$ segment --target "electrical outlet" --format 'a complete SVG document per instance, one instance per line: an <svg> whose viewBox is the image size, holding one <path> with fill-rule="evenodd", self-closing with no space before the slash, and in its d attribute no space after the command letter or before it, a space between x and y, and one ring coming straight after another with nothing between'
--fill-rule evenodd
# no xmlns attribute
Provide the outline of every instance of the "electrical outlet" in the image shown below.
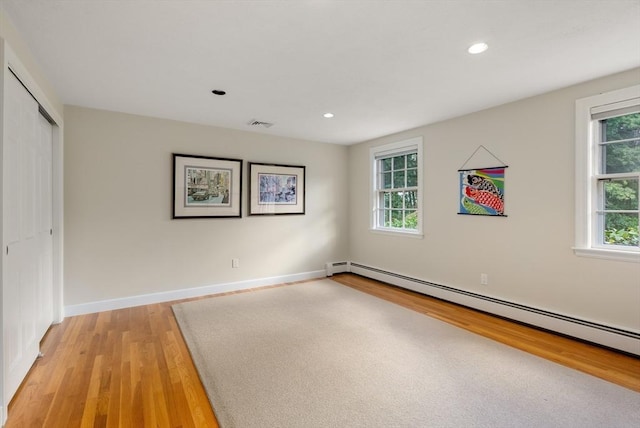
<svg viewBox="0 0 640 428"><path fill-rule="evenodd" d="M480 284L483 285L488 285L488 275L485 273L481 273L480 276Z"/></svg>
<svg viewBox="0 0 640 428"><path fill-rule="evenodd" d="M232 268L239 268L240 266L240 262L238 258L233 258L232 261Z"/></svg>

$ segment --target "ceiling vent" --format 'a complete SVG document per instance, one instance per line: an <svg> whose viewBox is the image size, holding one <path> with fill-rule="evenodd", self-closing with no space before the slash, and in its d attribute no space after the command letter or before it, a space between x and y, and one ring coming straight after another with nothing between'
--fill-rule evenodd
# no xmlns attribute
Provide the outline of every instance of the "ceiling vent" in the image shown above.
<svg viewBox="0 0 640 428"><path fill-rule="evenodd" d="M250 126L262 126L266 128L269 128L275 124L267 122L256 120L257 119L253 119L246 123Z"/></svg>

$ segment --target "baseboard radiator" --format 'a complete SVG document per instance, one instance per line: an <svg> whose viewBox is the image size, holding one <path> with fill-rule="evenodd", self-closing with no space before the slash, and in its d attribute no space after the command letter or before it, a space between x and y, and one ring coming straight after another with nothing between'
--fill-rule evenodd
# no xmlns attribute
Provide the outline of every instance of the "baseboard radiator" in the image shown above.
<svg viewBox="0 0 640 428"><path fill-rule="evenodd" d="M640 355L640 333L602 324L516 303L487 296L427 281L353 262L326 263L325 268L327 276L344 272L349 272L441 299L459 304L557 333L636 355Z"/></svg>

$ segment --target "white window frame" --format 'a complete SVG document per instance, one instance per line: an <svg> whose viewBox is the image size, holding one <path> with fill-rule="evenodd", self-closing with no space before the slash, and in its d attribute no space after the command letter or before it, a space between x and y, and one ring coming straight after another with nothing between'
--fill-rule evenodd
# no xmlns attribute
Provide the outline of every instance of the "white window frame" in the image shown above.
<svg viewBox="0 0 640 428"><path fill-rule="evenodd" d="M640 104L640 84L630 87L576 100L575 163L576 180L575 195L575 245L573 249L576 255L581 256L640 263L640 250L636 247L629 247L599 244L598 234L598 215L599 205L598 186L600 153L599 120L591 115L615 111Z"/></svg>
<svg viewBox="0 0 640 428"><path fill-rule="evenodd" d="M415 137L410 139L370 148L370 187L371 191L370 198L370 230L376 233L388 234L418 238L423 238L423 188L424 184L423 167L423 137ZM416 151L417 155L417 171L418 175L417 196L417 229L403 229L386 227L382 226L379 217L380 210L378 205L380 200L379 195L380 191L378 187L379 172L378 167L378 158L404 154L410 151Z"/></svg>

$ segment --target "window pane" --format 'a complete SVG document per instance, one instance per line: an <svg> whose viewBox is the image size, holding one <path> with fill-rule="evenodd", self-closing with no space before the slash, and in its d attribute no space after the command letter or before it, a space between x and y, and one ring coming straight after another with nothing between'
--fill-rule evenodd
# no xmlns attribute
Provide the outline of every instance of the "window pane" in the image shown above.
<svg viewBox="0 0 640 428"><path fill-rule="evenodd" d="M618 143L613 143L602 146L602 163L603 173L615 173L640 172L640 139L631 141Z"/></svg>
<svg viewBox="0 0 640 428"><path fill-rule="evenodd" d="M602 135L604 141L614 141L633 138L640 138L640 113L630 114L603 120L601 121L603 134Z"/></svg>
<svg viewBox="0 0 640 428"><path fill-rule="evenodd" d="M391 206L392 208L401 209L403 208L403 201L402 194L400 193L392 193L391 196L392 201L391 202Z"/></svg>
<svg viewBox="0 0 640 428"><path fill-rule="evenodd" d="M394 170L403 169L405 168L405 156L398 156L393 158L393 168Z"/></svg>
<svg viewBox="0 0 640 428"><path fill-rule="evenodd" d="M388 208L391 207L391 197L390 193L384 193L383 196L383 206L384 208Z"/></svg>
<svg viewBox="0 0 640 428"><path fill-rule="evenodd" d="M416 168L417 166L417 155L418 154L415 153L407 155L407 168Z"/></svg>
<svg viewBox="0 0 640 428"><path fill-rule="evenodd" d="M393 176L393 188L404 188L405 186L405 172L406 171L403 170L399 171L394 171Z"/></svg>
<svg viewBox="0 0 640 428"><path fill-rule="evenodd" d="M401 210L392 210L391 213L391 225L392 227L401 228L403 227L403 211Z"/></svg>
<svg viewBox="0 0 640 428"><path fill-rule="evenodd" d="M391 214L390 216L391 211L389 210L384 210L384 221L383 225L386 227L389 227L391 222Z"/></svg>
<svg viewBox="0 0 640 428"><path fill-rule="evenodd" d="M604 238L604 243L613 245L634 246L638 246L639 244L638 235L639 229L639 219L637 214L611 213L605 213Z"/></svg>
<svg viewBox="0 0 640 428"><path fill-rule="evenodd" d="M381 166L382 171L390 171L392 168L392 158L385 158L380 161L382 168Z"/></svg>
<svg viewBox="0 0 640 428"><path fill-rule="evenodd" d="M405 211L405 228L410 229L417 229L417 211L411 211L407 210L409 211Z"/></svg>
<svg viewBox="0 0 640 428"><path fill-rule="evenodd" d="M409 169L411 170L407 170L407 187L417 187L417 169Z"/></svg>
<svg viewBox="0 0 640 428"><path fill-rule="evenodd" d="M404 198L405 208L408 209L416 209L417 207L417 191L407 191L409 192L404 192Z"/></svg>
<svg viewBox="0 0 640 428"><path fill-rule="evenodd" d="M604 195L604 210L638 210L638 192L639 188L638 183L638 179L613 179L609 180L603 181Z"/></svg>
<svg viewBox="0 0 640 428"><path fill-rule="evenodd" d="M387 189L392 188L392 173L390 172L386 172L382 174L382 188Z"/></svg>

